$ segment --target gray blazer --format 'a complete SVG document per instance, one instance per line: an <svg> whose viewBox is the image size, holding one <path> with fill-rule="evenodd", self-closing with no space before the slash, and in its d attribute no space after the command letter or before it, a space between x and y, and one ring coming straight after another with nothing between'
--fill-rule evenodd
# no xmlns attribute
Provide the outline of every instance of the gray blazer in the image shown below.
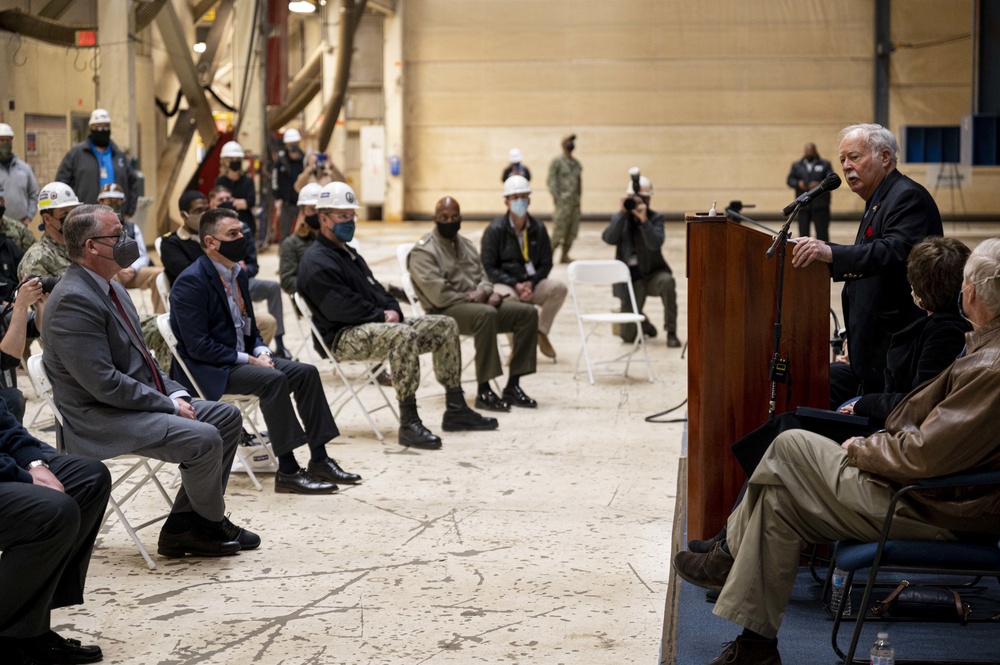
<svg viewBox="0 0 1000 665"><path fill-rule="evenodd" d="M165 440L169 421L175 417L175 404L171 398L157 390L153 376L137 343L133 341L112 300L85 269L74 262L50 294L43 318L44 366L53 388L55 401L64 419L63 442L68 452L101 459L112 458ZM136 331L141 335L139 318L125 288L115 282L111 282ZM185 389L157 368L168 395Z"/></svg>

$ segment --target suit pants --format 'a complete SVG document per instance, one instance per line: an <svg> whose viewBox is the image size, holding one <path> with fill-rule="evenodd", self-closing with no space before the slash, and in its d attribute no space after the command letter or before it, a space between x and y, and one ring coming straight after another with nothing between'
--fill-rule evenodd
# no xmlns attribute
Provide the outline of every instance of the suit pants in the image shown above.
<svg viewBox="0 0 1000 665"><path fill-rule="evenodd" d="M150 293L151 300L155 314L162 314L166 311L159 292L156 286L156 280L159 274L163 272L163 267L146 266L137 270L134 276L129 281L122 281L122 285L129 289L135 289L148 290Z"/></svg>
<svg viewBox="0 0 1000 665"><path fill-rule="evenodd" d="M653 295L660 298L664 309L664 328L666 332L676 334L677 311L676 286L675 279L670 271L662 270L632 282L638 310L642 314L647 296ZM636 336L636 329L635 324L622 324L620 336L623 340L630 343L634 341ZM631 312L631 304L626 290L620 298L622 312Z"/></svg>
<svg viewBox="0 0 1000 665"><path fill-rule="evenodd" d="M415 395L419 386L420 374L419 354L432 353L433 365L438 382L447 389L459 388L461 384L461 353L458 326L455 320L448 316L429 315L410 319L403 323L368 323L348 328L339 334L333 352L338 360L356 361L389 360L392 381L397 398L401 402Z"/></svg>
<svg viewBox="0 0 1000 665"><path fill-rule="evenodd" d="M220 521L225 515L224 496L234 456L242 435L242 416L234 405L218 402L196 400L191 403L197 414L197 421L172 415L165 438L158 443L133 451L139 455L178 464L183 483L174 501L172 513L194 512L207 520Z"/></svg>
<svg viewBox="0 0 1000 665"><path fill-rule="evenodd" d="M262 280L252 277L249 281L249 293L253 301L266 301L268 312L274 317L276 325L274 335L279 336L284 336L282 291L278 282L270 280Z"/></svg>
<svg viewBox="0 0 1000 665"><path fill-rule="evenodd" d="M312 365L274 358L274 368L246 365L237 366L231 372L225 389L226 393L257 396L260 400L260 407L275 454L279 456L289 453L307 442L311 448L321 446L338 436L339 432L329 407L318 370ZM305 431L296 416L291 399L293 394L298 411L305 426Z"/></svg>
<svg viewBox="0 0 1000 665"><path fill-rule="evenodd" d="M50 614L53 609L82 603L85 581L95 540L101 527L111 489L111 478L107 467L99 460L69 455L56 455L53 450L48 460L51 470L65 487L65 493L37 485L18 482L0 483L0 550L4 551L0 563L0 638L27 638L42 635L50 629Z"/></svg>
<svg viewBox="0 0 1000 665"><path fill-rule="evenodd" d="M728 519L727 543L736 561L713 609L713 613L771 639L777 635L799 568L800 551L804 545L843 540L873 541L879 537L893 490L870 481L871 475L847 464L847 454L836 441L801 430L791 430L777 436L749 481L746 497ZM948 530L926 523L905 501L898 502L890 537L904 540L955 540L956 536Z"/></svg>
<svg viewBox="0 0 1000 665"><path fill-rule="evenodd" d="M542 279L534 286L531 300L525 301L540 308L538 324L538 331L546 335L550 332L552 324L556 315L563 305L568 292L566 285L560 281L552 279ZM494 291L502 296L506 296L514 302L518 301L516 290L505 284L494 284Z"/></svg>
<svg viewBox="0 0 1000 665"><path fill-rule="evenodd" d="M825 242L829 241L830 206L815 207L812 205L801 207L797 215L799 226L799 236L810 236L810 220L815 226L817 239Z"/></svg>
<svg viewBox="0 0 1000 665"><path fill-rule="evenodd" d="M510 362L510 373L516 377L536 372L536 352L538 321L538 311L533 305L517 302L503 301L499 307L475 303L460 303L436 312L455 318L460 333L474 336L475 351L476 379L478 383L485 383L503 373L497 342L497 333L513 333L513 346Z"/></svg>

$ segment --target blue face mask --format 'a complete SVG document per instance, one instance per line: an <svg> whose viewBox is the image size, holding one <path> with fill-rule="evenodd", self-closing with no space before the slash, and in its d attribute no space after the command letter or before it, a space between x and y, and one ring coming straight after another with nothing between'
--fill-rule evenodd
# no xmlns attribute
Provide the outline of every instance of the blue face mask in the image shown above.
<svg viewBox="0 0 1000 665"><path fill-rule="evenodd" d="M334 236L340 241L344 243L350 242L353 238L356 224L353 220L349 222L341 222L334 225L333 230Z"/></svg>
<svg viewBox="0 0 1000 665"><path fill-rule="evenodd" d="M515 215L522 218L526 213L530 202L526 199L515 199L510 202L510 211Z"/></svg>

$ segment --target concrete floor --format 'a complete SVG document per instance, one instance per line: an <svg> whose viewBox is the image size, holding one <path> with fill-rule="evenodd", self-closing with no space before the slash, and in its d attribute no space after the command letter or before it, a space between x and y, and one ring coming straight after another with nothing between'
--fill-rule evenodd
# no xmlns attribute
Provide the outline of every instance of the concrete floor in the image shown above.
<svg viewBox="0 0 1000 665"><path fill-rule="evenodd" d="M662 333L649 344L656 381L649 384L640 365L629 379L602 376L594 387L572 371L581 344L569 298L550 336L560 356L555 364L539 358L538 373L521 383L541 408L501 414L497 432L447 434L442 451L420 452L397 447L391 416L383 410L375 419L390 434L380 445L353 404L336 416L344 435L328 448L346 469L362 474L366 482L331 496L274 495L269 475L258 493L244 474L233 475L227 497L232 520L261 534L262 548L223 559L168 560L154 554L158 568L150 572L116 518L106 522L95 551L84 605L54 613L55 630L103 646L106 662L174 665L194 663L474 663L478 662L604 664L658 662L670 568L669 557L683 424L650 424L642 418L681 403L686 397L686 364L680 350L665 348L660 304L650 301L646 310ZM399 283L395 244L417 239L430 224L369 224L359 226L362 252L382 282ZM678 279L681 339L686 339L686 293L683 226L668 225L665 253ZM431 375L417 395L424 422L438 432L444 397ZM573 258L610 258L614 253L600 241L601 224L584 224ZM145 487L126 509L135 523L155 516L163 508L154 490ZM623 346L608 330L593 345L599 355L614 356ZM277 274L276 249L261 255L261 277ZM852 242L855 225L835 223L834 240ZM947 229L977 240L991 234L988 228ZM483 224L465 224L462 231L478 242ZM155 553L156 525L139 533ZM588 299L609 308L616 302L604 291ZM28 405L28 419L42 404L36 397ZM299 334L288 316L291 347ZM51 441L53 433L34 427L32 432ZM557 266L552 276L565 279L566 266ZM327 380L329 396L337 384Z"/></svg>

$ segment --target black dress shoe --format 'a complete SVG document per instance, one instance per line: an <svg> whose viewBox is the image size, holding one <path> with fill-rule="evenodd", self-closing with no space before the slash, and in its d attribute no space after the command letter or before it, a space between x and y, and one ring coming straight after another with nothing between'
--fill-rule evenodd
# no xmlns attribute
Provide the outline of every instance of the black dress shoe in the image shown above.
<svg viewBox="0 0 1000 665"><path fill-rule="evenodd" d="M448 406L442 420L442 429L449 432L458 431L485 431L498 429L499 424L496 418L483 416L463 404L459 407Z"/></svg>
<svg viewBox="0 0 1000 665"><path fill-rule="evenodd" d="M646 318L641 322L641 326L644 336L648 338L655 338L657 335L657 330L655 326Z"/></svg>
<svg viewBox="0 0 1000 665"><path fill-rule="evenodd" d="M670 348L679 348L683 345L674 332L668 332L667 335L666 345Z"/></svg>
<svg viewBox="0 0 1000 665"><path fill-rule="evenodd" d="M337 485L322 479L314 477L305 470L300 468L296 473L288 474L278 471L275 475L275 493L314 494L330 494L335 492L339 489Z"/></svg>
<svg viewBox="0 0 1000 665"><path fill-rule="evenodd" d="M406 423L401 423L398 432L398 440L400 445L409 447L432 450L436 450L442 448L442 443L441 439L426 428L418 418Z"/></svg>
<svg viewBox="0 0 1000 665"><path fill-rule="evenodd" d="M311 461L307 468L307 472L315 478L333 483L351 484L355 484L361 481L362 477L357 474L346 472L338 465L336 460L328 459L319 462Z"/></svg>
<svg viewBox="0 0 1000 665"><path fill-rule="evenodd" d="M504 388L503 399L506 403L516 406L526 408L537 408L537 402L525 394L523 390L518 386Z"/></svg>
<svg viewBox="0 0 1000 665"><path fill-rule="evenodd" d="M292 354L285 348L281 347L273 352L273 357L288 360L292 360L293 358Z"/></svg>
<svg viewBox="0 0 1000 665"><path fill-rule="evenodd" d="M711 538L706 540L692 540L688 542L688 551L701 554L705 554L709 553L717 542L725 541L727 536L727 528L725 525L721 531Z"/></svg>
<svg viewBox="0 0 1000 665"><path fill-rule="evenodd" d="M172 558L179 558L189 555L203 557L218 557L232 555L238 553L241 549L240 543L236 540L223 540L224 536L219 528L210 529L202 525L195 525L191 529L178 533L168 533L161 530L159 537L157 550L160 555Z"/></svg>
<svg viewBox="0 0 1000 665"><path fill-rule="evenodd" d="M261 543L260 537L255 533L234 524L226 517L224 517L220 526L221 532L227 541L237 541L240 545L242 550L250 550L257 549Z"/></svg>
<svg viewBox="0 0 1000 665"><path fill-rule="evenodd" d="M73 639L63 638L52 630L41 636L17 641L24 658L23 662L44 665L87 663L99 662L104 658L100 646L92 645L82 645L80 641Z"/></svg>
<svg viewBox="0 0 1000 665"><path fill-rule="evenodd" d="M475 403L476 408L497 412L510 412L510 404L503 400L490 389L487 390L479 393L476 398Z"/></svg>

